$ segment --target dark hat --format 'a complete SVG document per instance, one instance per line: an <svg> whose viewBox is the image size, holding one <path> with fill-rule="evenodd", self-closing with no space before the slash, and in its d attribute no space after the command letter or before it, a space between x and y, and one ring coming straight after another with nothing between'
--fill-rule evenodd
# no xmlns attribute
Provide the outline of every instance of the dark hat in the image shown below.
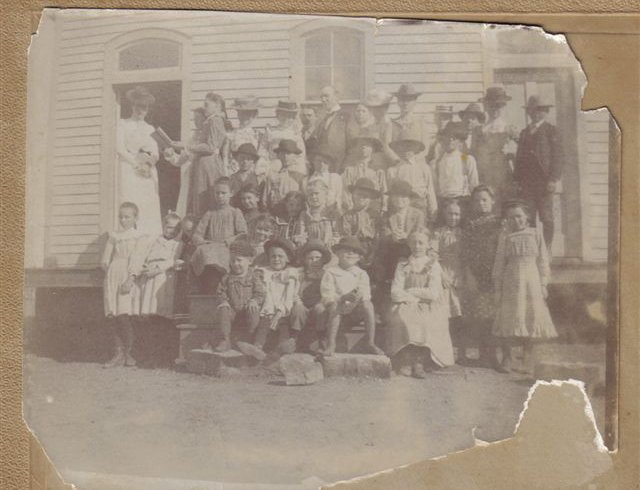
<svg viewBox="0 0 640 490"><path fill-rule="evenodd" d="M331 249L336 253L341 250L350 250L355 252L361 255L366 255L366 251L358 238L350 236L341 238L338 244L334 245Z"/></svg>
<svg viewBox="0 0 640 490"><path fill-rule="evenodd" d="M458 112L459 117L462 118L467 114L473 114L477 116L480 121L484 123L486 117L484 112L481 106L477 103L470 103L465 109Z"/></svg>
<svg viewBox="0 0 640 490"><path fill-rule="evenodd" d="M249 156L255 163L260 157L255 147L252 143L242 143L236 151L232 152L233 157L237 159L237 156L242 155Z"/></svg>
<svg viewBox="0 0 640 490"><path fill-rule="evenodd" d="M150 93L148 89L142 86L136 86L126 92L126 97L130 102L134 104L147 105L152 105L155 101L155 97Z"/></svg>
<svg viewBox="0 0 640 490"><path fill-rule="evenodd" d="M507 94L505 88L501 86L491 86L486 89L485 95L478 100L478 102L482 102L486 104L499 104L504 105L508 101L513 98Z"/></svg>
<svg viewBox="0 0 640 490"><path fill-rule="evenodd" d="M364 145L372 147L374 152L378 152L382 150L382 144L379 139L371 137L357 137L352 139L349 143L350 148L360 147Z"/></svg>
<svg viewBox="0 0 640 490"><path fill-rule="evenodd" d="M554 105L543 100L539 95L533 95L528 98L526 107L524 106L527 110L548 109Z"/></svg>
<svg viewBox="0 0 640 490"><path fill-rule="evenodd" d="M330 166L334 166L336 162L336 158L333 153L328 147L317 145L309 149L308 154L310 160L315 155L319 156L325 159Z"/></svg>
<svg viewBox="0 0 640 490"><path fill-rule="evenodd" d="M438 136L451 136L457 139L464 140L466 139L469 133L462 122L458 122L450 121L445 126L439 133Z"/></svg>
<svg viewBox="0 0 640 490"><path fill-rule="evenodd" d="M415 90L414 86L410 84L402 84L399 88L397 92L393 93L398 99L408 99L413 100L420 96L422 93Z"/></svg>
<svg viewBox="0 0 640 490"><path fill-rule="evenodd" d="M258 98L252 95L247 95L249 96L234 99L234 103L231 107L237 111L256 111L259 109L260 105Z"/></svg>
<svg viewBox="0 0 640 490"><path fill-rule="evenodd" d="M298 104L294 101L288 101L280 100L275 108L277 113L278 111L282 112L286 112L296 114L298 111Z"/></svg>
<svg viewBox="0 0 640 490"><path fill-rule="evenodd" d="M372 198L377 198L381 196L381 192L375 188L375 183L368 178L363 177L356 180L355 184L349 186L348 189L350 192L354 192L356 190L360 190L366 192L370 194Z"/></svg>
<svg viewBox="0 0 640 490"><path fill-rule="evenodd" d="M389 145L392 150L397 153L403 153L407 151L410 151L416 154L423 152L425 149L425 145L421 142L417 140L411 139L401 139L403 140L392 141Z"/></svg>
<svg viewBox="0 0 640 490"><path fill-rule="evenodd" d="M365 106L370 107L379 107L387 105L391 102L392 95L380 89L371 89L367 94L365 98L362 102Z"/></svg>
<svg viewBox="0 0 640 490"><path fill-rule="evenodd" d="M280 248L284 250L288 257L290 262L294 263L296 258L295 255L295 247L292 242L285 238L280 237L276 237L267 241L264 245L264 249L267 254L273 248Z"/></svg>
<svg viewBox="0 0 640 490"><path fill-rule="evenodd" d="M245 184L237 191L236 196L239 196L238 197L243 194L249 192L255 194L256 196L260 196L260 192L258 187L256 184L252 183L248 183L246 184Z"/></svg>
<svg viewBox="0 0 640 490"><path fill-rule="evenodd" d="M235 255L245 257L253 258L255 255L255 251L249 242L244 239L238 239L231 243L229 250L231 255Z"/></svg>
<svg viewBox="0 0 640 490"><path fill-rule="evenodd" d="M331 253L322 241L317 239L310 239L299 251L300 262L310 251L319 251L322 255L322 260L323 264L327 264L331 259Z"/></svg>
<svg viewBox="0 0 640 490"><path fill-rule="evenodd" d="M288 139L283 139L279 141L279 145L275 148L274 153L286 153L301 154L302 152L298 147L296 141Z"/></svg>
<svg viewBox="0 0 640 490"><path fill-rule="evenodd" d="M397 180L392 181L386 194L391 196L396 195L396 196L411 197L420 197L413 190L410 183L403 180L395 179Z"/></svg>

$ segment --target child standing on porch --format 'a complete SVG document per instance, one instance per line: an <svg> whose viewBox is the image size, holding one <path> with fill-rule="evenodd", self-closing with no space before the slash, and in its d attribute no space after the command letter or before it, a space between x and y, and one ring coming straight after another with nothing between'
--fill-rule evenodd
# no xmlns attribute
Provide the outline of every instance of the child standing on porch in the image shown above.
<svg viewBox="0 0 640 490"><path fill-rule="evenodd" d="M105 367L128 366L134 366L136 362L131 355L131 351L134 341L134 331L131 317L138 314L136 303L139 292L135 279L137 272L137 261L145 242L145 235L135 228L138 217L138 208L134 203L125 202L120 205L119 216L120 230L110 233L104 250L101 262L102 269L106 272L103 289L105 315L113 328L115 347L115 354L105 365Z"/></svg>
<svg viewBox="0 0 640 490"><path fill-rule="evenodd" d="M522 344L524 356L522 372L532 375L532 341L558 337L557 331L554 326L546 303L547 295L547 286L550 274L548 252L542 235L536 228L530 227L526 204L520 201L512 201L505 204L506 211L507 229L500 236L493 269L493 277L497 310L492 333L501 340L503 358L498 370L506 373L512 370L512 358L511 351L514 344Z"/></svg>

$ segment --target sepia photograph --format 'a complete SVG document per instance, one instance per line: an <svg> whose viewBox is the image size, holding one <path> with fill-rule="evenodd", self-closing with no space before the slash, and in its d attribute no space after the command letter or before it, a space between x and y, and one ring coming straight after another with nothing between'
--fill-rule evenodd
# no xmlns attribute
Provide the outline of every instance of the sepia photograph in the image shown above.
<svg viewBox="0 0 640 490"><path fill-rule="evenodd" d="M565 38L531 26L395 19L193 11L46 9L30 46L28 65L24 325L24 418L63 479L80 490L143 489L312 489L512 437L536 381L570 380L582 381L596 425L610 451L616 448L615 352L617 348L614 270L617 265L617 236L609 231L618 220L618 129L607 109L580 110L587 79Z"/></svg>

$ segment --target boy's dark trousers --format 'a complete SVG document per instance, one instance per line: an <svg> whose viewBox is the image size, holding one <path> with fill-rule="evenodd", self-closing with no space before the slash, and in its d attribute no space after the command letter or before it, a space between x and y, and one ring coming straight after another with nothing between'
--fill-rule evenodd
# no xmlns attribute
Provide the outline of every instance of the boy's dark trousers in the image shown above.
<svg viewBox="0 0 640 490"><path fill-rule="evenodd" d="M251 313L247 308L237 311L233 310L229 304L224 304L217 308L217 321L218 327L214 332L214 341L212 345L216 345L217 341L224 340L230 341L232 336L239 339L245 338L250 332L254 332L259 322L259 311L255 313Z"/></svg>
<svg viewBox="0 0 640 490"><path fill-rule="evenodd" d="M552 243L554 236L554 224L555 220L553 204L554 193L548 191L546 182L537 180L534 182L528 182L521 186L521 198L526 202L531 214L532 221L531 225L535 227L535 222L536 214L542 225L543 235L547 249L551 248Z"/></svg>

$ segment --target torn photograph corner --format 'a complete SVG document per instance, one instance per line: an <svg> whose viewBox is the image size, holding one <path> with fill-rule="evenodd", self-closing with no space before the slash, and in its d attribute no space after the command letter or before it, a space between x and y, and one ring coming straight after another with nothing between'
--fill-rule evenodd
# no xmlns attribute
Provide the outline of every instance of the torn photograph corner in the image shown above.
<svg viewBox="0 0 640 490"><path fill-rule="evenodd" d="M425 469L477 453L500 455L511 450L527 460L537 457L570 484L580 485L609 468L616 445L617 258L619 131L607 109L580 110L587 79L565 38L533 27L472 23L220 12L45 9L30 48L28 70L24 360L24 416L29 427L63 479L79 490L313 489L355 479L353 488L390 488L389 470L423 464ZM583 425L574 457L582 461L592 454L591 474L576 472L548 459L568 450L543 442L566 427L567 419ZM452 469L448 488L490 488ZM548 420L547 431L531 431L533 421ZM524 433L543 446L526 446ZM494 482L493 490L515 487Z"/></svg>

